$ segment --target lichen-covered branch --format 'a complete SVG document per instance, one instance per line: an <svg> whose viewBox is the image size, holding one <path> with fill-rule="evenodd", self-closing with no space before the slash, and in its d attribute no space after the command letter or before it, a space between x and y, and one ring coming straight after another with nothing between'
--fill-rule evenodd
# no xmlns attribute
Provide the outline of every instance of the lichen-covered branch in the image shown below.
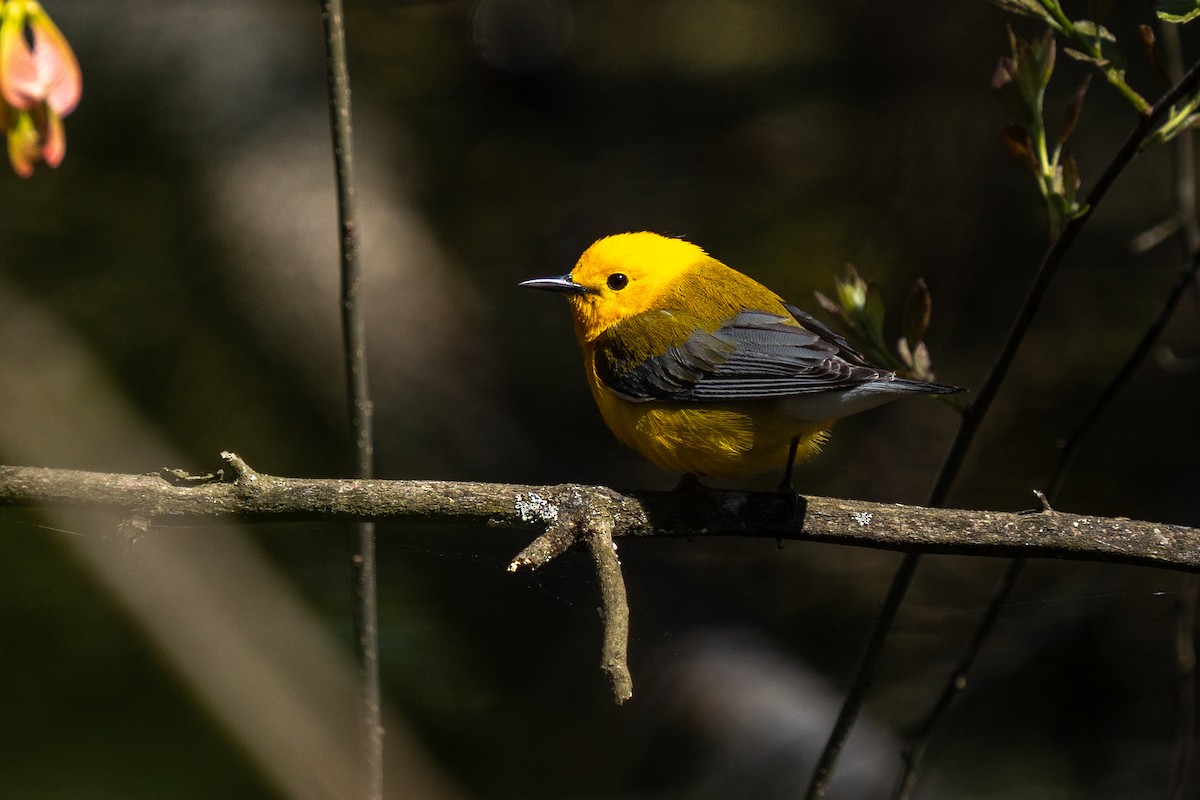
<svg viewBox="0 0 1200 800"><path fill-rule="evenodd" d="M792 499L778 494L715 490L645 491L617 492L607 487L568 484L546 486L446 481L283 478L256 472L235 455L226 452L227 473L198 477L170 471L153 474L114 474L35 467L0 466L0 508L49 506L106 512L142 531L179 525L198 525L229 519L249 522L325 520L465 524L496 528L548 530L559 519L587 530L600 517L610 524L613 538L656 536L744 536L827 542L894 550L985 556L1031 556L1103 561L1200 572L1200 530L1184 526L1041 510L1022 513L930 508L808 496L806 515L798 519ZM538 540L514 559L514 568L543 564L576 541L566 524L554 545Z"/></svg>
<svg viewBox="0 0 1200 800"><path fill-rule="evenodd" d="M512 560L510 570L539 567L577 543L588 546L597 569L605 631L603 663L619 702L631 696L632 687L625 658L629 616L615 541L627 537L672 536L741 536L828 542L909 552L931 552L967 555L1048 557L1117 562L1200 573L1200 530L1176 525L1063 513L1046 508L1024 513L939 509L819 497L806 497L807 508L786 495L692 488L670 492L638 491L621 493L606 487L569 484L546 486L466 482L291 478L259 474L233 453L223 453L225 471L197 477L174 469L139 476L32 467L0 466L0 507L85 509L110 514L121 527L143 536L152 529L233 520L249 522L319 520L440 523L538 531L533 541Z"/></svg>

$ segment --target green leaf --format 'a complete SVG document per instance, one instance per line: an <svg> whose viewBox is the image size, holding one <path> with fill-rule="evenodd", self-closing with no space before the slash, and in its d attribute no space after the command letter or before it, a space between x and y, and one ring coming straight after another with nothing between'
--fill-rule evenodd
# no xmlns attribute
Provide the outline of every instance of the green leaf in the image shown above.
<svg viewBox="0 0 1200 800"><path fill-rule="evenodd" d="M1200 114L1196 113L1200 106L1200 95L1194 95L1180 107L1173 107L1166 121L1150 136L1142 144L1140 149L1144 150L1152 146L1171 140L1181 132L1196 127Z"/></svg>
<svg viewBox="0 0 1200 800"><path fill-rule="evenodd" d="M1012 116L1027 127L1041 130L1043 126L1042 117L1042 106L1044 91L1054 67L1056 47L1052 30L1047 29L1044 36L1031 40L1025 40L1017 37L1009 26L1009 33L1012 55L1001 59L992 80L992 85Z"/></svg>
<svg viewBox="0 0 1200 800"><path fill-rule="evenodd" d="M868 288L866 283L859 275L853 265L847 264L843 278L835 280L835 285L838 301L841 308L848 312L858 313L866 306Z"/></svg>
<svg viewBox="0 0 1200 800"><path fill-rule="evenodd" d="M1031 71L1030 76L1038 90L1043 90L1048 84L1055 65L1056 43L1053 29L1047 29L1041 39L1034 39L1027 42L1028 52L1030 59L1029 67Z"/></svg>
<svg viewBox="0 0 1200 800"><path fill-rule="evenodd" d="M1010 57L1002 57L993 76L992 86L1009 116L1019 121L1022 125L1032 126L1037 124L1037 116L1036 107L1031 107L1027 99L1015 82L1018 71L1017 61Z"/></svg>
<svg viewBox="0 0 1200 800"><path fill-rule="evenodd" d="M1098 41L1115 42L1116 38L1112 33L1102 26L1090 20L1079 20L1072 23L1073 30L1086 37Z"/></svg>
<svg viewBox="0 0 1200 800"><path fill-rule="evenodd" d="M1175 23L1187 23L1200 16L1200 0L1160 0L1157 5L1156 12L1159 18L1165 21Z"/></svg>
<svg viewBox="0 0 1200 800"><path fill-rule="evenodd" d="M1081 49L1063 47L1064 51L1069 57L1094 64L1100 68L1114 72L1123 78L1126 67L1126 61L1124 53L1113 34L1105 28L1089 20L1080 20L1073 23L1069 34L1071 38Z"/></svg>

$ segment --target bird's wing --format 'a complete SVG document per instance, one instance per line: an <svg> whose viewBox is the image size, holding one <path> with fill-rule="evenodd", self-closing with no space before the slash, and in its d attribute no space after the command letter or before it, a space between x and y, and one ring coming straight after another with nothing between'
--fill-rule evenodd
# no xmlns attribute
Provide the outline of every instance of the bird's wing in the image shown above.
<svg viewBox="0 0 1200 800"><path fill-rule="evenodd" d="M645 341L656 311L630 317L604 333L596 342L595 361L597 376L605 386L633 402L657 400L714 402L769 398L850 388L870 381L891 379L894 374L871 365L841 337L797 308L787 307L792 319L762 311L744 310L712 333L697 329L684 341L652 356L640 356L630 352L627 341ZM639 337L638 325L646 328Z"/></svg>

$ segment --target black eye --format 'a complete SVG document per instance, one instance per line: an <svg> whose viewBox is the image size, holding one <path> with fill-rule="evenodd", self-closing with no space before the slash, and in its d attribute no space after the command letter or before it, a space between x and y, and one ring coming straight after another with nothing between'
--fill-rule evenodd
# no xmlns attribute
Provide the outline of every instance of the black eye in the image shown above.
<svg viewBox="0 0 1200 800"><path fill-rule="evenodd" d="M614 291L620 291L628 285L629 280L627 276L621 273L614 273L609 276L607 280L607 286Z"/></svg>

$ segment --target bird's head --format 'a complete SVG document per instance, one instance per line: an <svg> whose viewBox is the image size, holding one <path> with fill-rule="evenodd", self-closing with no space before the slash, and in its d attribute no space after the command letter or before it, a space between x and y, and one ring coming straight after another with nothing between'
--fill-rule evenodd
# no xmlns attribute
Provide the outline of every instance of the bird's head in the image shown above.
<svg viewBox="0 0 1200 800"><path fill-rule="evenodd" d="M647 232L615 234L599 240L586 250L570 273L564 276L524 281L521 286L565 293L572 309L577 331L581 339L590 341L619 320L654 308L673 283L689 270L704 262L709 256L699 247L685 241Z"/></svg>

